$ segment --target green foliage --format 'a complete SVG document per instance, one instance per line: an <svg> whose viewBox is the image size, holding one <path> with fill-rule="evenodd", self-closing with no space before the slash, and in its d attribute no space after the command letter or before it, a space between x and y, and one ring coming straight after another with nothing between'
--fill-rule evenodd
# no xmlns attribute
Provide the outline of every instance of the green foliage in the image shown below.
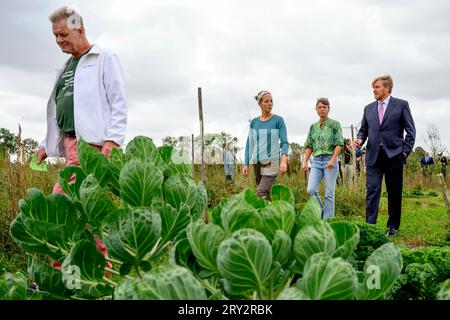
<svg viewBox="0 0 450 320"><path fill-rule="evenodd" d="M217 259L217 265L225 283L225 290L232 295L241 295L255 291L259 293L259 298L263 299L263 293L265 286L271 275L271 270L273 258L271 245L267 239L262 234L255 230L251 229L241 229L234 233L220 244Z"/></svg>
<svg viewBox="0 0 450 320"><path fill-rule="evenodd" d="M37 285L39 292L45 293L47 297L60 298L80 297L85 298L111 297L118 284L109 278L108 274L112 272L121 280L146 274L152 267L152 261L158 261L159 257L166 255L166 249L175 237L186 228L190 221L199 216L206 206L206 191L203 186L196 184L184 159L172 148L156 148L151 139L144 137L136 137L128 145L125 153L117 149L113 150L109 159L83 141L78 142L79 167L66 167L57 178L67 195L58 194L46 196L37 189L28 189L28 197L20 201L18 215L11 224L11 234L20 248L31 254L27 270L30 277ZM115 266L120 272L106 268L107 260L98 250L93 234L102 239ZM56 269L48 263L51 258L61 263L61 268ZM68 182L75 174L75 181Z"/></svg>
<svg viewBox="0 0 450 320"><path fill-rule="evenodd" d="M354 224L358 227L360 235L360 239L356 248L353 255L357 269L361 271L365 260L378 248L384 244L390 241L386 236L384 232L381 228L376 225L370 224L363 222L357 222Z"/></svg>
<svg viewBox="0 0 450 320"><path fill-rule="evenodd" d="M437 299L442 300L450 300L450 279L447 279L441 286L441 288L439 292L438 291Z"/></svg>
<svg viewBox="0 0 450 320"><path fill-rule="evenodd" d="M119 285L115 291L115 299L120 300L206 300L206 295L205 290L191 273L185 268L177 266L161 266L149 272L141 279L126 280Z"/></svg>
<svg viewBox="0 0 450 320"><path fill-rule="evenodd" d="M349 262L362 241L369 241L354 223L322 221L320 205L314 197L308 200L301 211L297 211L293 192L286 186L279 184L272 189L272 202L257 197L254 191L246 189L227 200L223 200L211 212L212 223L206 225L201 219L207 203L207 192L204 186L196 183L191 174L191 167L183 156L170 147L157 148L149 138L137 137L128 144L125 152L114 150L109 160L82 140L78 145L81 167L68 167L58 176L66 195L45 195L37 189L29 189L27 198L21 200L19 213L11 226L11 233L18 245L30 254L27 272L40 293L48 298L131 299L291 299L381 299L392 287L402 271L402 258L397 247L392 242L379 246L364 258L365 264L362 273L355 270ZM102 239L108 250L108 258L98 251L94 235ZM377 266L380 286L371 288L372 266ZM166 257L170 247L169 265L154 266ZM48 263L53 259L62 264L59 270ZM23 280L17 279L17 288L23 288ZM68 182L74 173L76 177L74 184ZM108 261L114 264L113 269L106 268ZM15 292L5 288L2 292Z"/></svg>
<svg viewBox="0 0 450 320"><path fill-rule="evenodd" d="M450 277L450 248L444 247L427 247L429 248L413 249L402 248L403 261L404 261L403 277L402 281L398 283L398 288L391 293L392 299L403 300L409 299L420 300L432 300L436 299L442 282Z"/></svg>
<svg viewBox="0 0 450 320"><path fill-rule="evenodd" d="M280 200L278 201L274 201L261 210L261 214L263 221L263 226L262 231L267 238L272 241L274 237L277 230L282 230L288 235L290 235L294 227L296 215L293 205L291 203L284 200Z"/></svg>
<svg viewBox="0 0 450 320"><path fill-rule="evenodd" d="M436 281L437 277L437 272L435 268L432 264L427 263L423 264L415 263L410 263L405 269L405 274L407 277L408 287L407 292L415 298L428 300L431 299L435 299L439 287Z"/></svg>
<svg viewBox="0 0 450 320"><path fill-rule="evenodd" d="M271 197L272 201L283 200L288 202L293 206L295 206L295 199L290 189L286 186L279 184L274 184L271 189Z"/></svg>
<svg viewBox="0 0 450 320"><path fill-rule="evenodd" d="M301 274L305 265L310 257L316 253L326 253L331 256L334 254L336 247L336 242L333 230L326 222L322 222L307 225L302 228L297 234L294 241L294 248L293 246L294 253L299 270Z"/></svg>
<svg viewBox="0 0 450 320"><path fill-rule="evenodd" d="M330 225L334 232L336 241L336 250L333 256L336 257L341 257L345 259L351 256L351 255L355 250L360 240L360 229L354 224L350 222L344 221L335 221L330 223Z"/></svg>
<svg viewBox="0 0 450 320"><path fill-rule="evenodd" d="M450 278L450 247L426 247L428 248L414 249L402 249L402 253L404 261L405 268L412 263L426 264L427 263L431 264L436 270L437 274L436 282L441 282L449 278Z"/></svg>
<svg viewBox="0 0 450 320"><path fill-rule="evenodd" d="M358 290L357 295L358 299L385 299L385 295L392 287L401 273L403 266L402 256L398 247L394 243L390 242L384 244L373 252L366 261L364 265L364 279Z"/></svg>
<svg viewBox="0 0 450 320"><path fill-rule="evenodd" d="M13 154L17 152L17 147L15 135L5 128L0 128L0 155L5 151L9 153L9 154Z"/></svg>
<svg viewBox="0 0 450 320"><path fill-rule="evenodd" d="M402 258L399 249L392 243L385 244L373 251L367 260L363 272L356 271L350 262L360 240L360 230L356 224L343 221L324 222L320 217L322 210L313 196L299 213L295 212L288 197L278 197L270 203L257 199L249 189L227 200L224 200L212 210L212 224L206 224L202 221L191 222L187 229L187 236L181 234L171 251L170 263L180 265L190 269L192 273L205 287L211 297L223 296L234 299L383 299L400 276L402 268ZM373 286L373 266L377 266L378 286ZM296 287L291 287L295 278L298 279ZM286 190L280 186L279 190Z"/></svg>
<svg viewBox="0 0 450 320"><path fill-rule="evenodd" d="M308 298L315 300L347 300L354 299L358 285L356 273L350 264L341 258L331 258L327 253L317 253L309 258L305 267L304 276L301 282L300 289L305 293Z"/></svg>
<svg viewBox="0 0 450 320"><path fill-rule="evenodd" d="M212 224L205 224L201 221L198 221L189 225L186 232L188 241L191 245L192 251L197 260L198 264L203 268L214 273L219 273L216 262L219 246L226 237L223 229L216 225Z"/></svg>
<svg viewBox="0 0 450 320"><path fill-rule="evenodd" d="M27 297L27 279L25 275L20 272L16 272L15 274L10 273L6 273L0 280L0 300L25 300Z"/></svg>

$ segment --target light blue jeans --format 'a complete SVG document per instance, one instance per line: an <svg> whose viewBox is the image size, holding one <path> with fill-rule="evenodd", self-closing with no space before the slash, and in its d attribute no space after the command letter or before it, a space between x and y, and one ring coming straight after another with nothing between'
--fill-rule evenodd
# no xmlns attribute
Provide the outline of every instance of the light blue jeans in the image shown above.
<svg viewBox="0 0 450 320"><path fill-rule="evenodd" d="M338 172L338 164L336 159L333 169L326 168L326 164L331 160L332 156L330 155L321 155L313 158L308 183L307 191L310 196L314 195L317 199L322 209L322 218L326 219L334 217L335 199L335 190L336 180ZM324 179L325 185L325 200L326 201L322 202L321 197L319 193L319 186L322 179Z"/></svg>

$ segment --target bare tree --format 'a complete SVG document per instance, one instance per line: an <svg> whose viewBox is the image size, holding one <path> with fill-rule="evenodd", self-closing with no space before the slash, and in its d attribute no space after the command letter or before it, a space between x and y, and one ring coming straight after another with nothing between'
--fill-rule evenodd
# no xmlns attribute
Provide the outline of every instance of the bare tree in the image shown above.
<svg viewBox="0 0 450 320"><path fill-rule="evenodd" d="M427 137L425 138L425 142L429 149L433 157L435 157L441 152L442 152L446 149L441 140L439 131L436 125L432 124L428 126L427 131Z"/></svg>

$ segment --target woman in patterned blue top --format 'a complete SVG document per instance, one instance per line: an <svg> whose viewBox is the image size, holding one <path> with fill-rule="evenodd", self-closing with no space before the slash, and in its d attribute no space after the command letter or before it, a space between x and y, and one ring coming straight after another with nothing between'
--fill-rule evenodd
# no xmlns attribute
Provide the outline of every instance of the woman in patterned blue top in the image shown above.
<svg viewBox="0 0 450 320"><path fill-rule="evenodd" d="M325 219L334 217L335 199L335 191L336 179L338 171L338 156L344 143L341 126L339 122L328 117L330 109L330 104L328 98L318 98L316 105L316 110L320 120L311 125L305 145L305 153L304 162L302 168L306 173L308 170L308 161L311 155L313 155L312 165L308 181L307 191L309 195L316 197L322 209L322 217ZM325 200L323 203L319 192L319 185L323 179L325 183Z"/></svg>
<svg viewBox="0 0 450 320"><path fill-rule="evenodd" d="M242 171L243 175L247 177L249 164L253 164L257 189L256 192L259 197L264 197L270 199L270 191L273 184L275 183L278 173L282 174L287 171L287 166L288 144L286 127L283 118L272 113L273 103L271 92L261 91L255 98L261 109L261 116L254 118L251 122L245 150L245 164Z"/></svg>

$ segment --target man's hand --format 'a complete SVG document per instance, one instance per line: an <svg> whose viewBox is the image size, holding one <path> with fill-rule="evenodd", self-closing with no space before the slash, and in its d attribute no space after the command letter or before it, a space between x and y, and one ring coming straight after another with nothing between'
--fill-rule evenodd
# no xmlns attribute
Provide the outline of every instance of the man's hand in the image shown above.
<svg viewBox="0 0 450 320"><path fill-rule="evenodd" d="M279 169L280 174L283 175L286 171L287 173L287 162L285 161L281 161Z"/></svg>
<svg viewBox="0 0 450 320"><path fill-rule="evenodd" d="M120 146L116 143L112 141L105 141L105 142L102 148L101 153L102 153L108 158L111 152L114 147L118 147Z"/></svg>
<svg viewBox="0 0 450 320"><path fill-rule="evenodd" d="M47 156L45 149L39 149L36 154L37 158L36 160L36 164L39 164L48 157Z"/></svg>
<svg viewBox="0 0 450 320"><path fill-rule="evenodd" d="M355 148L360 146L362 142L362 140L360 139L355 139L352 144L352 147Z"/></svg>
<svg viewBox="0 0 450 320"><path fill-rule="evenodd" d="M244 166L242 170L242 173L244 177L246 177L248 173L248 167L246 166Z"/></svg>

